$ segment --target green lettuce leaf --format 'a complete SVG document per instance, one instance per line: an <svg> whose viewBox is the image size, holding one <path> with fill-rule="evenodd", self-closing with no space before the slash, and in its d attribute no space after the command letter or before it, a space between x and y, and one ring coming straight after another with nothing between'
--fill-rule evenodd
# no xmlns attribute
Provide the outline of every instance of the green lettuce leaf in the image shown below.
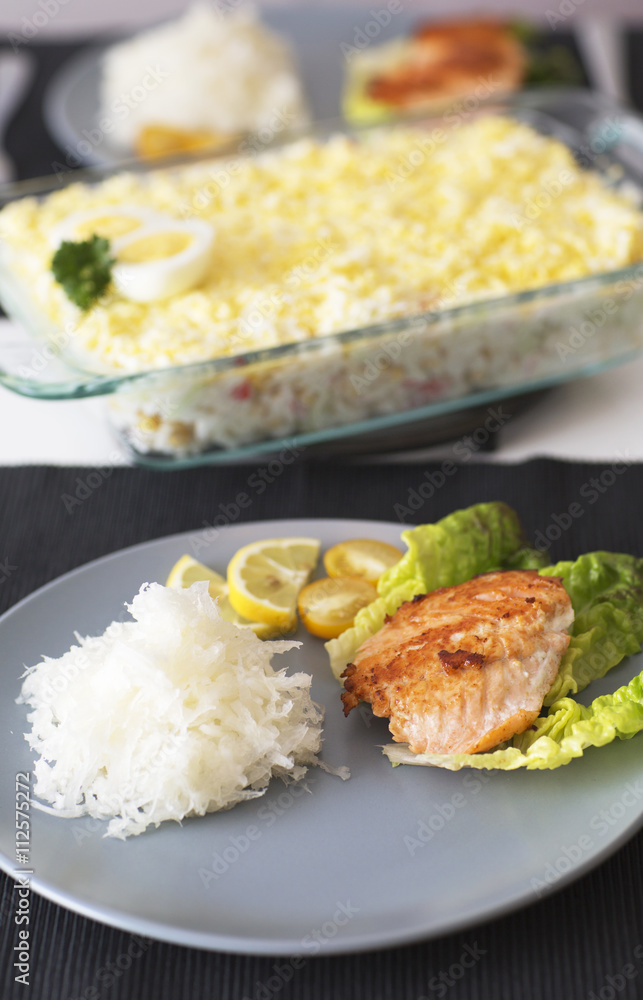
<svg viewBox="0 0 643 1000"><path fill-rule="evenodd" d="M543 704L550 707L529 730L488 753L468 754L413 754L405 744L391 744L383 748L391 762L459 769L465 767L511 770L516 768L547 769L567 764L587 748L630 737L643 729L643 672L613 694L597 698L587 709L569 697L604 675L627 656L637 653L643 642L643 560L627 555L599 551L545 567L543 554L528 547L517 514L504 503L493 502L457 511L435 524L408 530L401 534L409 549L400 561L379 580L379 598L356 615L354 627L326 645L334 673L338 678L363 641L380 629L386 616L417 594L464 582L477 574L496 569L535 568L543 575L560 577L572 601L575 619L570 631L571 638L556 679Z"/></svg>
<svg viewBox="0 0 643 1000"><path fill-rule="evenodd" d="M455 512L435 523L403 531L402 536L409 549L399 562L382 576L378 585L379 598L359 612L352 628L326 644L332 671L338 679L360 645L381 628L387 614L392 614L405 601L411 600L416 594L426 593L441 587L457 585L480 573L498 569L516 569L539 568L545 566L546 556L528 546L518 515L511 507L501 501L477 504Z"/></svg>
<svg viewBox="0 0 643 1000"><path fill-rule="evenodd" d="M628 555L603 552L596 552L580 556L575 562L562 562L541 570L541 574L560 577L571 599L576 618L570 630L571 640L563 659L556 679L545 700L544 705L550 705L569 694L574 694L584 689L591 681L602 677L625 657L638 652L643 642L643 560Z"/></svg>
<svg viewBox="0 0 643 1000"><path fill-rule="evenodd" d="M440 587L453 586L470 579L477 574L495 569L536 568L545 566L545 555L528 547L522 526L515 511L504 502L481 503L455 512L433 524L423 525L403 532L402 536L409 549L400 561L383 574L378 584L378 594L385 596L396 587L410 580L416 581L422 588L422 593L427 593Z"/></svg>
<svg viewBox="0 0 643 1000"><path fill-rule="evenodd" d="M643 672L613 694L599 697L587 709L566 695L583 690L593 680L600 678L627 656L639 652L643 639L643 560L629 555L598 551L539 570L541 574L560 577L571 599L576 617L570 629L570 644L562 660L557 677L544 702L549 711L537 719L533 727L492 752L472 754L413 754L406 745L390 744L383 751L394 765L405 763L454 769L465 767L511 770L521 767L531 769L551 769L568 763L588 746L600 746L619 738L629 738L643 728Z"/></svg>
<svg viewBox="0 0 643 1000"><path fill-rule="evenodd" d="M406 745L390 744L382 749L394 766L402 763L415 765L436 766L456 771L464 767L511 770L523 767L530 769L552 769L569 763L572 759L582 756L585 749L592 746L602 746L616 739L628 739L643 730L643 671L612 694L598 697L586 708L570 698L563 698L553 704L547 716L538 719L534 727L493 752L474 754L413 754Z"/></svg>

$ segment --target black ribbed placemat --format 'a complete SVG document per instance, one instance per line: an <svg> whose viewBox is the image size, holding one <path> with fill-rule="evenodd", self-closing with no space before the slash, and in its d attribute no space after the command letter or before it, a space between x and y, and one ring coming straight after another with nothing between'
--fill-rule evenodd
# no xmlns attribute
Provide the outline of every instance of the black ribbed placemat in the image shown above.
<svg viewBox="0 0 643 1000"><path fill-rule="evenodd" d="M323 1000L416 1000L445 997L449 1000L627 1000L643 995L643 834L638 835L604 864L569 887L503 919L423 944L350 956L308 959L297 972L287 968L285 958L260 958L193 950L149 940L138 946L131 935L81 918L35 896L31 905L31 987L14 984L11 954L15 939L13 882L1 876L0 995L4 999L28 996L35 1000L156 1000L195 997L222 1000ZM564 558L597 547L643 554L643 519L639 508L643 489L643 466L570 464L541 460L514 467L466 464L447 477L437 465L348 466L297 462L282 468L262 466L204 469L164 475L136 469L17 468L0 470L0 606L2 610L62 572L124 546L212 522L222 504L230 503L239 491L251 491L252 505L240 511L240 521L309 516L351 516L396 521L402 508L417 504L416 521L432 521L458 507L482 500L503 499L518 509L531 539L560 535L552 545L552 556ZM265 490L247 486L256 469L266 468ZM560 529L571 504L578 504L569 528ZM474 953L479 957L469 969L460 961Z"/></svg>

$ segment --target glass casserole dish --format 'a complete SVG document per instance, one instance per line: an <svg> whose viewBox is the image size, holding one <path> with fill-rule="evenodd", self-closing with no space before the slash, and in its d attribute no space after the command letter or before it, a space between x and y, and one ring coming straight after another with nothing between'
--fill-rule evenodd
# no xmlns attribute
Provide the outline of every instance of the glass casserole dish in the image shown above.
<svg viewBox="0 0 643 1000"><path fill-rule="evenodd" d="M164 467L220 462L295 445L302 448L348 437L362 443L426 421L509 396L530 392L628 360L643 348L643 258L566 279L498 294L498 286L479 289L468 298L432 295L420 310L421 297L409 297L406 309L374 321L351 324L351 295L342 299L348 320L335 316L332 332L313 326L297 339L261 347L261 331L275 310L270 295L254 299L235 329L251 328L252 349L238 350L249 338L233 334L224 354L181 363L149 352L143 363L112 365L107 357L78 347L78 328L73 319L56 323L43 307L38 275L30 282L4 229L0 212L0 299L8 314L21 323L25 333L0 345L0 382L16 392L46 400L107 394L109 417L139 463ZM303 140L327 145L340 130L366 150L407 128L428 137L424 151L447 141L464 124L500 116L563 142L577 163L601 177L605 190L626 192L634 211L643 185L643 119L587 91L543 90L498 101L474 101L455 124L452 112L360 130L335 122L292 136L240 155L230 149L215 156L162 167L129 167L129 171L77 173L38 184L15 185L15 197L36 214L51 195L80 180L90 193L128 176L137 185L162 182L167 202L168 179L196 170L215 178L238 163L252 175L268 157L293 157ZM561 184L555 179L522 206L518 229L546 212L555 220ZM300 259L301 282L312 296L323 275L326 250ZM391 233L390 241L403 269L411 251ZM273 282L269 287L284 315L288 316L288 299ZM256 240L257 257L270 255L270 246ZM331 192L326 207L330 219L335 210ZM359 288L360 262L357 253L355 288ZM426 157L406 166L422 170ZM178 342L184 333L177 324L174 333ZM454 256L460 251L454 234Z"/></svg>

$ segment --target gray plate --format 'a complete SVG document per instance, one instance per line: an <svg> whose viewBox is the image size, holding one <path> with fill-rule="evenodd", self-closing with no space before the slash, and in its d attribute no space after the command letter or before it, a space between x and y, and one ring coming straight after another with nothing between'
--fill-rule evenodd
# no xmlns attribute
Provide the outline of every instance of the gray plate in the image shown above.
<svg viewBox="0 0 643 1000"><path fill-rule="evenodd" d="M232 811L163 826L124 842L101 838L105 825L89 819L59 819L31 809L31 862L33 890L88 917L134 932L190 946L260 954L328 954L399 944L460 929L525 905L570 882L616 850L643 825L641 737L608 745L554 772L452 772L418 767L392 767L377 748L390 739L385 722L356 711L343 718L337 685L330 675L322 642L302 633L303 647L279 659L313 674L313 697L326 707L324 758L331 764L349 764L353 776L346 782L316 769L310 773L309 795L273 781L265 798L236 806ZM346 520L300 520L241 524L207 535L183 534L133 547L92 563L54 581L9 611L0 621L0 646L3 656L0 683L0 865L10 873L15 873L14 779L17 772L31 770L34 760L23 738L26 709L15 704L23 665L37 663L42 655L59 656L71 646L74 632L100 634L111 620L128 618L123 606L145 581L164 580L175 559L187 551L222 572L237 547L256 539L295 534L315 535L326 546L351 537L375 537L399 545L400 525ZM634 657L592 687L592 697L623 684L643 667L642 657Z"/></svg>
<svg viewBox="0 0 643 1000"><path fill-rule="evenodd" d="M270 9L261 11L261 21L280 34L290 42L295 55L313 118L321 120L340 116L341 93L346 71L346 45L351 46L365 38L364 30L368 30L377 44L393 37L406 34L418 19L417 14L401 10L392 17L389 24L375 24L369 9L356 7L313 8L284 10ZM43 113L48 130L64 152L73 155L69 165L75 165L74 157L87 164L111 164L123 159L129 153L110 144L108 134L93 140L99 120L100 62L104 48L95 48L83 51L65 63L52 80L44 98ZM87 151L87 141L94 147Z"/></svg>

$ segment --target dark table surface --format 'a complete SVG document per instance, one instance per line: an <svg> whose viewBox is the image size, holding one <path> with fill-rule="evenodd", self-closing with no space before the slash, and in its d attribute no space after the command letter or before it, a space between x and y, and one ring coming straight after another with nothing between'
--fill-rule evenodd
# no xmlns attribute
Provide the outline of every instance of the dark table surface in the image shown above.
<svg viewBox="0 0 643 1000"><path fill-rule="evenodd" d="M97 924L33 895L31 901L31 987L16 985L10 961L0 966L0 996L4 999L29 996L43 1000L169 1000L181 997L263 1000L281 998L403 1000L444 997L454 1000L559 1000L609 999L614 982L623 986L614 995L628 1000L643 995L643 834L633 829L632 839L591 873L499 920L424 943L356 955L308 959L287 982L275 980L274 966L283 967L289 956L265 958L200 951L146 939L141 947L129 933ZM237 495L256 467L238 467L163 474L137 469L114 469L81 505L71 508L63 502L89 474L87 469L22 468L0 470L0 557L16 569L0 584L0 611L70 568L134 543L211 523L220 499ZM240 517L246 521L307 516L345 517L348 509L356 516L396 522L395 507L433 466L415 464L385 467L298 462L272 483ZM538 460L521 466L463 465L418 513L422 520L433 521L452 510L481 500L504 499L520 512L529 538L549 523L552 512L564 512L592 477L601 476L605 467ZM553 557L562 558L600 547L643 555L643 521L640 516L643 466L633 466L557 541ZM15 894L12 880L2 875L0 951L7 958L15 942ZM463 975L459 962L467 948L482 957ZM345 863L355 845L346 844Z"/></svg>
<svg viewBox="0 0 643 1000"><path fill-rule="evenodd" d="M541 900L501 919L428 942L356 955L310 959L287 980L275 971L285 957L263 958L194 950L151 940L135 942L130 934L86 919L33 895L30 912L30 987L15 982L12 956L16 939L14 882L0 875L0 998L29 996L38 1000L168 1000L185 997L261 1000L304 998L399 1000L445 997L449 1000L607 1000L643 997L643 834L634 832L631 840L595 870ZM117 469L72 516L60 500L88 470L43 468L0 469L0 558L19 568L0 580L1 612L55 576L96 557L140 541L198 527L212 512L215 497L235 495L255 467L159 474L137 469ZM343 516L396 520L394 507L431 465L361 466L299 462L277 480L243 517L259 520L276 517ZM604 467L544 461L513 467L466 464L420 513L422 520L432 521L454 509L479 500L503 499L518 508L530 536L554 513L565 510L591 476L600 475ZM561 539L554 555L561 558L599 547L643 554L643 523L640 516L643 468L634 466ZM40 108L48 79L79 45L30 45L38 60L38 74L27 101L9 129L7 144L23 178L47 173L61 152L44 131ZM632 98L643 103L643 32L628 33ZM460 960L468 948L482 957L462 976Z"/></svg>

